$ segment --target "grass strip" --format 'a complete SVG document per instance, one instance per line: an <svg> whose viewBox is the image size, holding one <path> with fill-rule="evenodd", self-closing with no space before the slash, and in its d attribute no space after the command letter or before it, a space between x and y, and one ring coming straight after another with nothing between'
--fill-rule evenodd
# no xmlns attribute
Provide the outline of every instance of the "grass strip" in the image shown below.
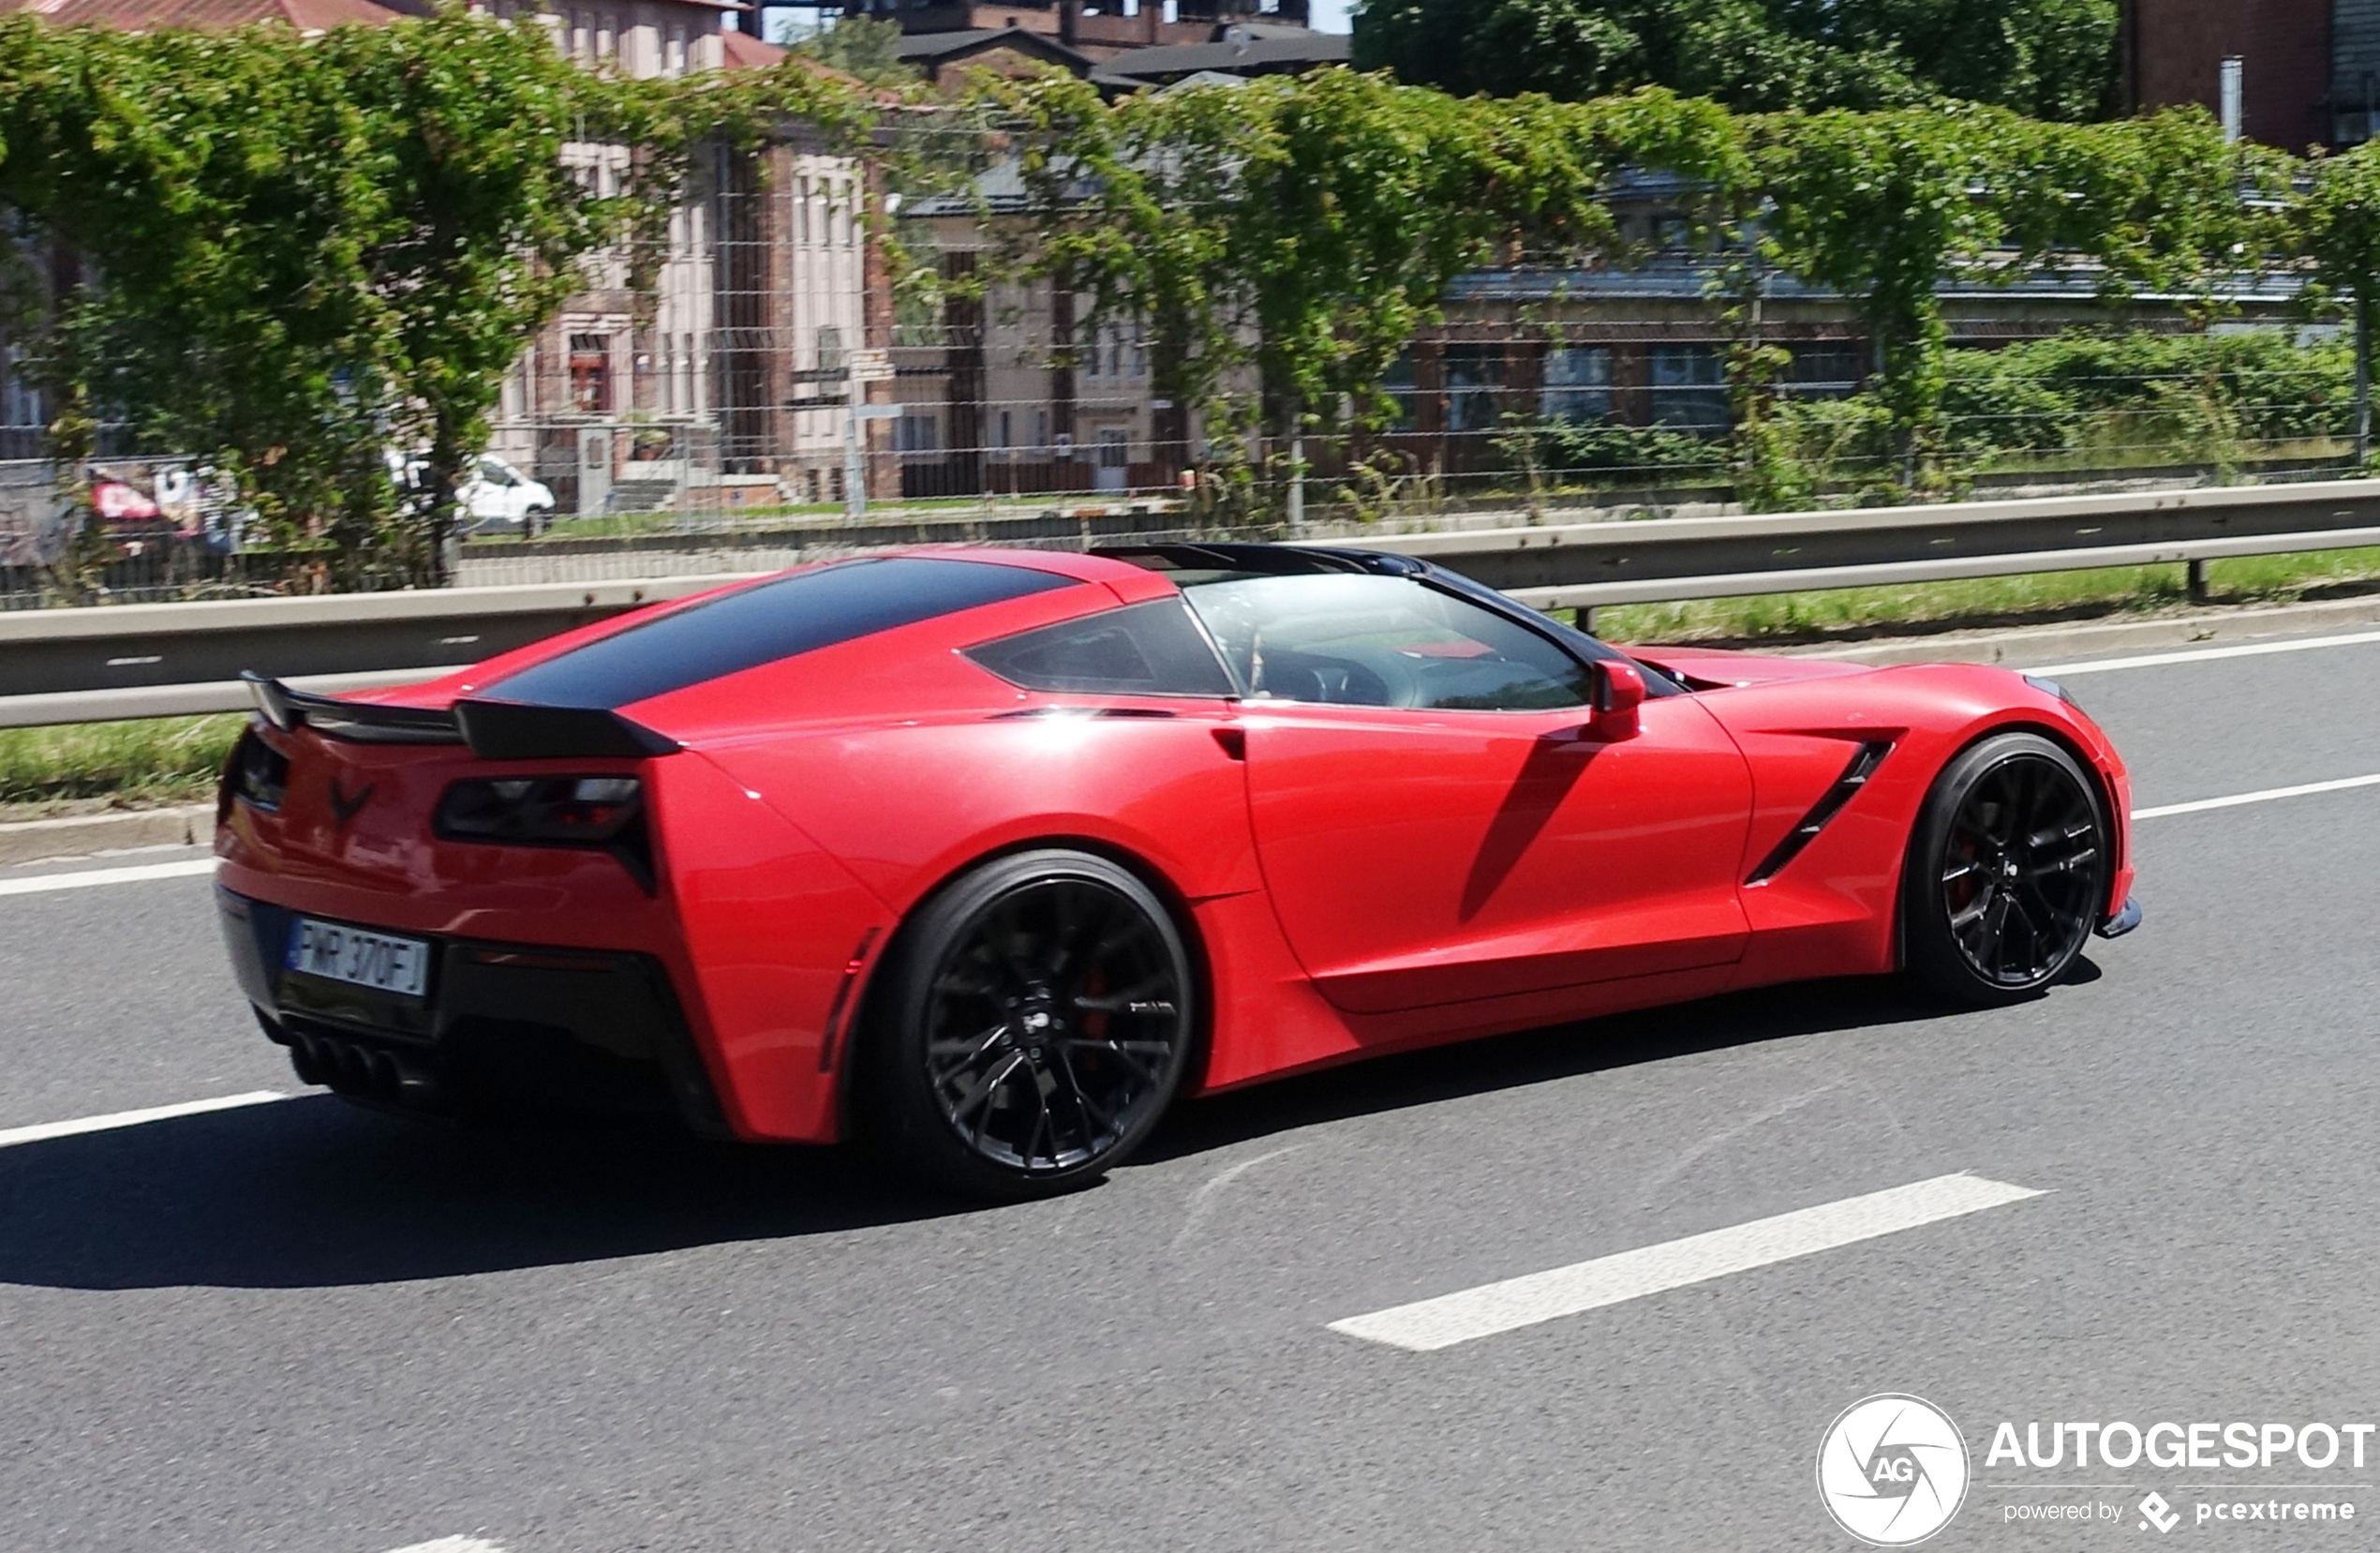
<svg viewBox="0 0 2380 1553"><path fill-rule="evenodd" d="M1595 634L1613 642L1729 642L1786 644L1868 636L1912 624L1943 631L2041 623L2169 610L2190 605L2184 565L2164 564L1941 582L1599 607L1594 613ZM2287 603L2329 591L2349 592L2380 577L2380 547L2227 559L2206 563L2209 602L2228 605Z"/></svg>
<svg viewBox="0 0 2380 1553"><path fill-rule="evenodd" d="M201 799L212 795L217 776L245 720L245 714L227 714L0 729L0 802L18 807L64 804L71 800L103 799L127 807ZM37 817L29 813L10 817Z"/></svg>

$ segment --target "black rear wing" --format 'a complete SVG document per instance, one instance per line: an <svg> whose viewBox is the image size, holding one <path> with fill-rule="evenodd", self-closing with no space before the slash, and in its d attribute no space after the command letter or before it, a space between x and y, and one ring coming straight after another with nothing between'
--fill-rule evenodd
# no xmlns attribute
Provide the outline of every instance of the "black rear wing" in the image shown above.
<svg viewBox="0 0 2380 1553"><path fill-rule="evenodd" d="M323 737L362 743L458 744L485 759L597 758L642 758L676 753L680 744L608 709L542 706L468 698L444 710L351 701L297 690L251 671L243 674L260 716L284 732L305 725Z"/></svg>

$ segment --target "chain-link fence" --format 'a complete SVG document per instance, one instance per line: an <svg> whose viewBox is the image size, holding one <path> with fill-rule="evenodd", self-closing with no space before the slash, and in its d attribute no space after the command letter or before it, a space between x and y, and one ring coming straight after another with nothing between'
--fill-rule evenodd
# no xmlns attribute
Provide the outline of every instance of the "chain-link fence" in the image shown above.
<svg viewBox="0 0 2380 1553"><path fill-rule="evenodd" d="M1507 341L1422 339L1401 366L1376 425L1338 434L1261 435L1256 401L1183 410L1156 395L1143 346L1126 336L1070 342L1019 327L903 331L874 381L843 368L781 367L782 441L735 441L700 398L681 414L577 412L508 417L460 494L464 532L454 580L468 585L765 568L885 543L1086 545L1125 538L1281 532L1300 506L1308 530L1346 533L1501 514L1509 521L1906 500L1911 450L1861 375L1857 341L1797 342L1773 381L1751 400L1726 381L1727 342L1583 344L1514 331ZM2060 336L1953 351L1941 414L1926 449L1941 496L1990 496L2123 482L2196 483L2344 474L2355 469L2351 362L2344 345L2278 329L2221 335ZM331 587L321 554L266 544L226 483L184 457L96 461L74 500L52 465L0 462L0 606L236 596ZM714 374L720 354L698 338L691 354Z"/></svg>
<svg viewBox="0 0 2380 1553"><path fill-rule="evenodd" d="M721 161L670 230L668 259L645 292L598 264L593 286L528 346L503 389L489 444L460 489L458 582L554 580L767 566L875 543L1093 543L1137 535L1364 531L1368 527L1663 511L1769 510L2110 483L2319 476L2357 466L2350 348L2291 320L2289 288L2239 290L2214 328L2178 304L2135 303L2120 321L2086 282L2049 276L1943 295L1951 345L1939 402L1914 426L1875 381L1875 352L1850 301L1778 280L1755 328L1722 305L1707 258L1662 250L1633 270L1536 264L1465 276L1368 401L1327 405L1295 424L1246 370L1194 404L1168 396L1153 343L1134 321L1095 316L1089 300L1003 264L974 207L947 200L902 221L906 262L940 271L939 301L900 302L861 210L881 194L855 162L786 145ZM331 587L320 546L262 534L225 481L187 459L106 458L68 480L34 460L0 465L0 606L225 596ZM0 436L9 452L37 452L41 405L11 380ZM346 586L409 582L349 567ZM1616 217L1659 231L1659 214L1630 208ZM408 452L391 449L392 479L404 480Z"/></svg>

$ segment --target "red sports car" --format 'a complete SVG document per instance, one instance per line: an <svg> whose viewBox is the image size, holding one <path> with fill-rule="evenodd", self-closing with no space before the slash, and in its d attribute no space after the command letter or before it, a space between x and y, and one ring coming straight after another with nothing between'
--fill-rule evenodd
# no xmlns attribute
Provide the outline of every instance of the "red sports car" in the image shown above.
<svg viewBox="0 0 2380 1553"><path fill-rule="evenodd" d="M2036 993L2065 974L2090 936L2132 927L2125 769L2104 735L2053 683L1977 665L1860 666L1679 649L1615 650L1434 565L1361 550L1212 544L1093 552L925 551L837 560L624 616L407 689L334 700L256 680L260 712L228 766L221 798L219 904L241 985L303 1079L379 1105L451 1110L523 1101L674 1110L699 1129L741 1139L824 1142L859 1134L937 1179L980 1194L1025 1196L1084 1182L1130 1155L1172 1099L1382 1053L1798 978L1906 970L1950 997L1986 1004Z"/></svg>

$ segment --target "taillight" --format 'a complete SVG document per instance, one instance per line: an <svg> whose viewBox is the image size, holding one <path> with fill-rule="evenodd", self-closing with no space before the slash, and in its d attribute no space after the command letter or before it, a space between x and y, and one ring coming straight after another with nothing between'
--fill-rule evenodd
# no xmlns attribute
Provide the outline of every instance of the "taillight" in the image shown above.
<svg viewBox="0 0 2380 1553"><path fill-rule="evenodd" d="M289 759L264 741L252 727L243 732L227 760L218 793L218 821L228 817L233 800L244 801L262 811L277 811L285 797L289 775Z"/></svg>
<svg viewBox="0 0 2380 1553"><path fill-rule="evenodd" d="M546 776L461 781L447 787L436 814L436 834L447 840L504 844L583 847L611 851L647 891L653 888L651 853L639 779L620 776Z"/></svg>

